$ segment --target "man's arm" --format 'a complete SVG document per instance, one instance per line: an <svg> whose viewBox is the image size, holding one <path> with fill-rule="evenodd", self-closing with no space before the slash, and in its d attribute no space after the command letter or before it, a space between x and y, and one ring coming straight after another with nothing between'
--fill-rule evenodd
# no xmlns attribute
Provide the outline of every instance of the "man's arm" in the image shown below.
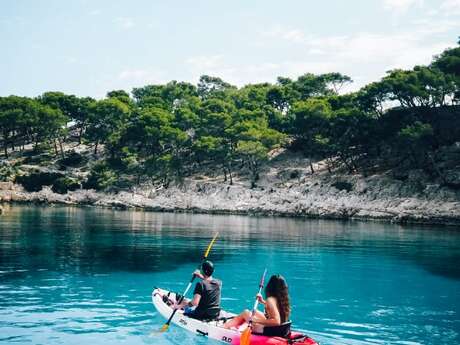
<svg viewBox="0 0 460 345"><path fill-rule="evenodd" d="M198 306L199 303L201 299L201 295L199 294L194 294L194 297L193 298L189 303L190 306Z"/></svg>
<svg viewBox="0 0 460 345"><path fill-rule="evenodd" d="M194 298L193 296L192 300L185 299L179 304L181 305L175 305L175 307L173 307L177 309L185 307L186 305L193 306L198 306L199 303L201 299L202 289L203 289L201 283L202 282L200 282L196 284L193 294L194 292Z"/></svg>
<svg viewBox="0 0 460 345"><path fill-rule="evenodd" d="M204 277L200 270L195 270L193 274L199 278L202 279L204 279Z"/></svg>
<svg viewBox="0 0 460 345"><path fill-rule="evenodd" d="M176 309L180 309L188 305L189 306L198 306L199 303L201 299L201 295L199 294L194 294L193 298L191 300L187 299L184 299L178 306L177 304L173 307Z"/></svg>

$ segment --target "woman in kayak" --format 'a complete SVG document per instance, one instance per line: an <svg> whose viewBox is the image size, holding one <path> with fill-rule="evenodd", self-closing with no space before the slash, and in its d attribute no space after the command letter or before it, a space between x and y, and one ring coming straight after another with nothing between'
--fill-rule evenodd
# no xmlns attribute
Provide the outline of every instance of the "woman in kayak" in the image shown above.
<svg viewBox="0 0 460 345"><path fill-rule="evenodd" d="M257 296L258 301L265 306L265 312L263 313L257 310L256 311L252 320L256 331L259 333L263 333L263 327L268 327L279 326L287 322L289 319L291 309L290 304L287 284L284 278L280 275L273 275L266 286L265 291L265 300L260 293ZM228 328L237 327L250 319L251 311L245 310L239 315L225 323L223 327Z"/></svg>

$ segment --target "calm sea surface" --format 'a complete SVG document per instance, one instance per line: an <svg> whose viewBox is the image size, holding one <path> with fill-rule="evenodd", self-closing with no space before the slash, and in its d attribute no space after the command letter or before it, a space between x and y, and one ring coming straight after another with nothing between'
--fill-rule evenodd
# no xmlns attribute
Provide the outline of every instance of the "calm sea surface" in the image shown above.
<svg viewBox="0 0 460 345"><path fill-rule="evenodd" d="M157 337L150 337L151 331L159 328L164 321L155 311L151 302L151 290L156 286L182 292L213 234L217 231L221 233L210 255L216 266L215 276L223 280L223 308L237 312L252 305L260 274L266 266L269 274L280 273L287 279L291 294L293 327L304 331L323 344L460 344L460 229L443 227L401 226L381 223L347 222L278 218L149 213L134 211L116 211L91 208L12 206L0 218L0 344L7 344L219 344L173 326L168 333Z"/></svg>

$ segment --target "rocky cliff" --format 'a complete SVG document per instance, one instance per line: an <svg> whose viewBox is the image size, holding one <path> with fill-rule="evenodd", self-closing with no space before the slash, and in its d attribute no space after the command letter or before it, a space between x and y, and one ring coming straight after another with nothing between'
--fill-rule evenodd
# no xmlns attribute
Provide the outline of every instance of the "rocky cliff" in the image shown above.
<svg viewBox="0 0 460 345"><path fill-rule="evenodd" d="M175 185L165 189L145 185L136 187L130 190L107 193L79 189L62 194L54 193L48 186L37 192L25 192L21 186L10 183L1 183L0 197L5 202L40 202L127 208L138 208L161 211L219 213L232 213L258 215L274 215L331 218L338 219L375 219L399 222L460 225L460 189L455 187L460 184L460 172L454 171L449 172L450 184L430 178L422 170L404 171L400 172L390 171L368 176L357 174L331 174L325 169L324 162L314 163L315 173L311 175L308 160L300 157L291 156L273 159L265 168L256 188L251 188L248 180L242 176L235 178L233 186L225 182L221 176L208 177L198 176L186 179L179 185Z"/></svg>

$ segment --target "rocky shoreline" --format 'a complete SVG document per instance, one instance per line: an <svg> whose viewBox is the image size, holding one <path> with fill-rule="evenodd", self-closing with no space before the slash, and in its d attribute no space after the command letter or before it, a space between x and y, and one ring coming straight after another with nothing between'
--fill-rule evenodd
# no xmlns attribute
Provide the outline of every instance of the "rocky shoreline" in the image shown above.
<svg viewBox="0 0 460 345"><path fill-rule="evenodd" d="M437 183L428 183L420 171L413 171L399 179L383 174L365 177L361 175L336 175L325 173L310 175L307 170L271 167L264 175L256 188L251 189L248 183L243 180L236 181L234 185L229 185L221 180L203 179L187 179L180 185L173 186L167 189L160 189L149 186L136 187L131 190L108 193L82 189L61 194L55 193L46 185L40 192L27 192L19 185L8 182L0 183L0 198L2 202L38 203L94 206L155 211L203 213L220 214L269 215L313 218L375 220L402 223L460 225L460 190L447 187Z"/></svg>

